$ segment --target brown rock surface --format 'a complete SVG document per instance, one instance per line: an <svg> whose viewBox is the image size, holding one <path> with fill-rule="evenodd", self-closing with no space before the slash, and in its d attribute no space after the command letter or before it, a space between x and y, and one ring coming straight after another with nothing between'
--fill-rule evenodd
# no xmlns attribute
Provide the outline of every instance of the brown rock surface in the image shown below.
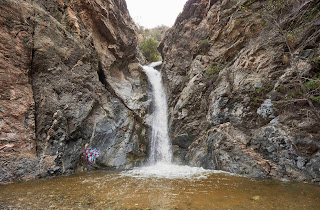
<svg viewBox="0 0 320 210"><path fill-rule="evenodd" d="M42 0L27 1L5 0L0 3L1 39L0 43L1 81L0 91L1 95L0 130L1 144L14 143L16 147L1 151L1 169L0 182L24 180L37 176L58 175L72 172L77 169L82 170L81 156L86 146L97 148L101 154L96 163L96 167L129 168L134 166L144 160L146 153L146 127L144 118L148 104L146 95L147 83L146 78L138 64L136 27L131 19L127 10L125 1L73 0L46 1Z"/></svg>
<svg viewBox="0 0 320 210"><path fill-rule="evenodd" d="M33 173L34 167L37 167L35 132L35 124L33 92L31 82L29 77L31 66L33 41L32 39L33 27L29 24L27 18L32 17L32 12L31 8L23 5L24 13L21 13L21 5L17 2L2 1L0 4L0 26L0 84L0 145L2 146L8 143L14 144L14 148L6 148L0 152L1 178L8 173L12 174L10 181L17 181L15 173L19 178L21 171L19 170L24 170L23 175L26 179ZM25 171L23 167L29 167ZM30 4L30 1L24 4ZM0 181L8 181L0 179Z"/></svg>

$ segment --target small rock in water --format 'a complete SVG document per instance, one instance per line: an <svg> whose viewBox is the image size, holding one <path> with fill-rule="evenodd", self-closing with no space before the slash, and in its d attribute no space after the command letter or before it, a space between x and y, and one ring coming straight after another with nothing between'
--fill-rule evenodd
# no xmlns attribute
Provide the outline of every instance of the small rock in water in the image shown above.
<svg viewBox="0 0 320 210"><path fill-rule="evenodd" d="M116 202L115 201L111 201L111 202L108 203L110 204L115 204Z"/></svg>
<svg viewBox="0 0 320 210"><path fill-rule="evenodd" d="M254 196L250 199L256 201L260 199L260 196Z"/></svg>

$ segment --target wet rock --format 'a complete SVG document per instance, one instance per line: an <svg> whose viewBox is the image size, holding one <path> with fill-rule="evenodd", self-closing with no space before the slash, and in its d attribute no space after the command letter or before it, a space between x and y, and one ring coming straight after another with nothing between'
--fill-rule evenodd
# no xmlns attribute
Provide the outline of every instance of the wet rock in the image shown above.
<svg viewBox="0 0 320 210"><path fill-rule="evenodd" d="M260 196L254 196L249 199L256 201L260 200Z"/></svg>
<svg viewBox="0 0 320 210"><path fill-rule="evenodd" d="M174 145L172 146L173 156L173 162L176 164L184 164L182 165L186 164L185 159L186 154L187 156L188 151L185 149L180 148L178 145Z"/></svg>
<svg viewBox="0 0 320 210"><path fill-rule="evenodd" d="M57 174L61 174L61 170L63 170L58 166L48 169L48 173L51 175Z"/></svg>
<svg viewBox="0 0 320 210"><path fill-rule="evenodd" d="M184 134L180 135L176 137L172 140L172 144L174 145L178 145L180 148L187 149L191 144L195 138L195 136L190 136L187 134Z"/></svg>

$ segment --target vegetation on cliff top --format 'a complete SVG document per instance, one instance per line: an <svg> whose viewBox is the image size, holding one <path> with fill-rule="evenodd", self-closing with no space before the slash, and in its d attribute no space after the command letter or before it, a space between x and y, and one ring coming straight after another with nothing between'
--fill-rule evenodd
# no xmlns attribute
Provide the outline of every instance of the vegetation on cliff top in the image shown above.
<svg viewBox="0 0 320 210"><path fill-rule="evenodd" d="M138 31L139 35L140 35L144 38L152 38L160 42L165 33L168 29L170 27L163 25L161 25L154 28L149 29L144 27L140 25L138 25Z"/></svg>
<svg viewBox="0 0 320 210"><path fill-rule="evenodd" d="M147 60L147 61L151 62L155 62L161 60L161 58L160 54L157 49L159 42L156 40L152 38L143 38L140 43L140 49L142 53Z"/></svg>
<svg viewBox="0 0 320 210"><path fill-rule="evenodd" d="M168 28L167 26L161 25L163 26L158 26L154 28L149 29L142 26L138 25L138 30L140 41L140 50L148 62L155 62L161 60L161 56L157 48L162 37Z"/></svg>

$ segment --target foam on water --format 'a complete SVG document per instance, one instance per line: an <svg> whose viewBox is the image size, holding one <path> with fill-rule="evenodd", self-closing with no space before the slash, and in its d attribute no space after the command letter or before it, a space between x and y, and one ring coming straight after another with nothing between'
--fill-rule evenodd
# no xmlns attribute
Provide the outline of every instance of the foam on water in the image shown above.
<svg viewBox="0 0 320 210"><path fill-rule="evenodd" d="M154 62L149 65L148 66L153 68L161 65L162 63L162 61L157 61L159 62Z"/></svg>
<svg viewBox="0 0 320 210"><path fill-rule="evenodd" d="M122 172L122 175L127 176L129 176L139 178L156 178L177 179L183 179L190 178L188 179L201 178L206 178L207 175L213 173L213 171L211 170L207 170L202 168L186 166L170 164L162 162L159 162L154 165L136 168L133 169L133 170Z"/></svg>

